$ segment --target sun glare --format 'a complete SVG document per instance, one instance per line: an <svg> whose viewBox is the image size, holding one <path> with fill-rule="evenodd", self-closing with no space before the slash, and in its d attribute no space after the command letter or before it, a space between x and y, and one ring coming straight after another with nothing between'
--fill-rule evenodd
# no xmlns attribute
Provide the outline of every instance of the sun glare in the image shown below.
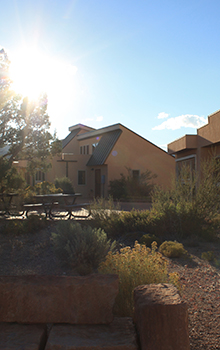
<svg viewBox="0 0 220 350"><path fill-rule="evenodd" d="M10 59L11 61L10 72L11 78L13 82L12 87L14 91L28 97L30 99L35 99L42 93L47 93L49 100L57 99L57 95L58 89L61 99L64 94L64 91L69 92L73 89L74 83L73 75L76 73L76 67L49 57L43 54L39 51L33 48L25 49L15 53Z"/></svg>

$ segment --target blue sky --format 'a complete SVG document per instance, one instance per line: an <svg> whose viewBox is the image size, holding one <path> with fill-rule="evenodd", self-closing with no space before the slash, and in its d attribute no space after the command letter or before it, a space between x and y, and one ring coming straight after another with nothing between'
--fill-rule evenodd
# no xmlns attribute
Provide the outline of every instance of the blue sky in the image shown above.
<svg viewBox="0 0 220 350"><path fill-rule="evenodd" d="M52 132L55 128L59 138L64 138L68 133L68 127L80 123L97 128L117 123L121 123L155 144L162 147L185 134L195 133L197 128L207 123L207 116L220 108L219 90L220 72L220 48L219 44L220 34L220 2L211 0L178 1L174 0L156 0L152 1L128 0L47 0L41 1L10 0L1 2L0 46L5 48L12 62L20 58L22 52L27 53L30 47L34 47L47 58L48 71L52 70L51 85L48 89L48 110L52 126Z"/></svg>

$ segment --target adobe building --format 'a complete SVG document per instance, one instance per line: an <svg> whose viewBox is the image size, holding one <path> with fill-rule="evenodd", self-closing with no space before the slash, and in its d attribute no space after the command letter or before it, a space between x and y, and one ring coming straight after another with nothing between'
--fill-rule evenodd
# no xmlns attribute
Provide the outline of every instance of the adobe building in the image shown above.
<svg viewBox="0 0 220 350"><path fill-rule="evenodd" d="M182 165L186 165L190 167L191 170L196 170L200 173L202 161L207 160L212 157L220 158L220 109L218 111L208 116L208 124L205 125L197 130L197 135L186 135L168 144L168 154L175 156L176 166L176 170L177 172L181 169Z"/></svg>
<svg viewBox="0 0 220 350"><path fill-rule="evenodd" d="M108 195L109 184L111 180L119 179L121 174L128 175L126 168L131 169L132 174L135 178L147 170L151 170L157 177L154 182L164 188L170 187L172 178L175 176L175 158L163 150L121 124L117 124L98 129L95 129L81 124L77 124L69 128L70 132L62 142L62 154L54 158L52 164L52 169L46 175L45 180L53 182L55 178L60 178L65 176L70 178L76 192L82 193L82 198L107 197Z"/></svg>

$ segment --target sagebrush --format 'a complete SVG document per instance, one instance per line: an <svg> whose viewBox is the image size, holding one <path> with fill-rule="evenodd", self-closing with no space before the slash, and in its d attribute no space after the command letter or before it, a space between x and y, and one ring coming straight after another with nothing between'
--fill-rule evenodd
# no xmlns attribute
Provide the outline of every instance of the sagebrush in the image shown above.
<svg viewBox="0 0 220 350"><path fill-rule="evenodd" d="M62 265L77 271L81 275L85 275L94 272L98 268L100 264L104 259L109 251L114 251L116 243L109 240L105 232L101 229L94 229L89 226L83 226L77 223L75 224L69 221L60 221L57 226L56 232L52 233L52 237L55 251Z"/></svg>

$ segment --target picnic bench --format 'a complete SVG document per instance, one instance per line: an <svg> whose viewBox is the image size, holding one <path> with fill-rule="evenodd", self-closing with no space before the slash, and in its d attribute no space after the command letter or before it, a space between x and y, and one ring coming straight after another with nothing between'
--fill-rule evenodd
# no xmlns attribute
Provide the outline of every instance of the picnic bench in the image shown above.
<svg viewBox="0 0 220 350"><path fill-rule="evenodd" d="M60 218L65 218L70 219L71 217L76 218L88 218L91 214L90 203L76 203L76 198L82 195L80 193L68 194L59 193L55 194L50 194L38 195L34 196L35 202L33 203L28 203L23 205L24 210L27 218L30 212L36 211L39 213L45 213L46 217L51 219ZM82 210L85 212L82 214Z"/></svg>

